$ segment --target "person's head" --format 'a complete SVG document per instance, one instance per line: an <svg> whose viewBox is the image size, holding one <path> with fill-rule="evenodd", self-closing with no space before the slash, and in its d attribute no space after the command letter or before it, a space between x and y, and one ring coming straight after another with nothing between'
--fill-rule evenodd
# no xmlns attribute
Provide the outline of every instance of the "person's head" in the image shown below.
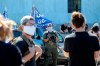
<svg viewBox="0 0 100 66"><path fill-rule="evenodd" d="M69 27L71 27L71 23L69 21L68 26Z"/></svg>
<svg viewBox="0 0 100 66"><path fill-rule="evenodd" d="M47 26L47 31L52 32L52 24L50 22Z"/></svg>
<svg viewBox="0 0 100 66"><path fill-rule="evenodd" d="M67 23L64 23L64 26L67 26Z"/></svg>
<svg viewBox="0 0 100 66"><path fill-rule="evenodd" d="M36 28L34 25L35 25L35 21L33 17L31 16L24 16L23 18L22 16L21 22L21 26L19 28L25 35L29 36L33 36L35 32Z"/></svg>
<svg viewBox="0 0 100 66"><path fill-rule="evenodd" d="M10 41L11 39L12 41L12 34L10 30L11 28L8 27L7 23L4 22L6 21L1 20L0 23L0 40L2 41L6 41L6 39Z"/></svg>
<svg viewBox="0 0 100 66"><path fill-rule="evenodd" d="M72 17L72 26L76 29L80 28L84 28L85 30L85 19L83 15L79 12L73 12L72 15L71 19Z"/></svg>
<svg viewBox="0 0 100 66"><path fill-rule="evenodd" d="M17 25L15 21L11 20L4 20L3 22L7 24L8 28L7 33L7 37L6 41L10 41L13 40L13 26L16 25Z"/></svg>
<svg viewBox="0 0 100 66"><path fill-rule="evenodd" d="M99 31L99 24L98 23L94 23L93 28L92 26L92 31L96 33Z"/></svg>

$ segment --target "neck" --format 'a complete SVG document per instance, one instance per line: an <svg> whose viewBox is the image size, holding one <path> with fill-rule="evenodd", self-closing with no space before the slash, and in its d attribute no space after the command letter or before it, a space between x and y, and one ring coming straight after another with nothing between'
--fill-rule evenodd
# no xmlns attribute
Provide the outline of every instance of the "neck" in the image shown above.
<svg viewBox="0 0 100 66"><path fill-rule="evenodd" d="M53 31L49 31L47 32L51 32Z"/></svg>
<svg viewBox="0 0 100 66"><path fill-rule="evenodd" d="M24 33L23 34L26 38L31 39L31 36Z"/></svg>
<svg viewBox="0 0 100 66"><path fill-rule="evenodd" d="M85 31L85 29L81 27L79 28L74 29L77 31L75 32L81 32Z"/></svg>

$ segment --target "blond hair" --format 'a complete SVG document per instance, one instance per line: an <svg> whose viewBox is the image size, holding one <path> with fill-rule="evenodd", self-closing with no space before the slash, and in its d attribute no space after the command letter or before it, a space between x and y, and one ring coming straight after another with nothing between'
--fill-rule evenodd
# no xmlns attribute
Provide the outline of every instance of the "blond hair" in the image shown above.
<svg viewBox="0 0 100 66"><path fill-rule="evenodd" d="M7 39L9 41L11 41L13 39L13 35L12 26L15 25L15 22L11 20L5 20L7 21L1 20L0 21L0 36L3 41L5 41ZM3 37L3 38L2 39L2 37Z"/></svg>
<svg viewBox="0 0 100 66"><path fill-rule="evenodd" d="M5 23L4 24L2 20L0 20L0 39L1 41L5 41L7 33L8 27Z"/></svg>

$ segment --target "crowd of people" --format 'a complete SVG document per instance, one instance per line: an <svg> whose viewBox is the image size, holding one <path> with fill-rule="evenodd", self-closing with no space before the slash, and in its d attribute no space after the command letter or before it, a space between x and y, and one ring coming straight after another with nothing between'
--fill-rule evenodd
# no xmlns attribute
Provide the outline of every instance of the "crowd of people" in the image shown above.
<svg viewBox="0 0 100 66"><path fill-rule="evenodd" d="M36 66L36 60L40 57L42 53L42 49L33 42L31 37L34 35L36 27L34 26L35 22L33 17L31 16L24 16L21 20L21 25L20 23L19 31L23 32L22 33L22 35L14 39L13 34L12 27L13 25L10 20L6 20L6 22L1 16L0 19L0 52L1 50L0 55L0 65L5 66L22 66L20 65L29 66Z"/></svg>
<svg viewBox="0 0 100 66"><path fill-rule="evenodd" d="M68 23L65 23L61 25L60 28L60 32L63 33L72 33L73 31L73 30L70 23L66 24Z"/></svg>
<svg viewBox="0 0 100 66"><path fill-rule="evenodd" d="M18 38L14 38L13 33L13 29L12 31L13 24L11 20L7 20L5 21L1 15L0 17L0 65L5 66L36 66L36 62L38 58L42 55L43 51L41 48L42 47L37 46L33 41L32 37L35 33L36 29L36 23L34 19L34 17L30 16L26 16L22 17L19 28L18 29L22 34L23 35L16 37ZM95 60L96 62L98 59L99 50L100 34L99 24L97 23L96 22L90 30L88 30L88 25L86 23L85 18L82 13L78 12L73 12L71 18L71 23L68 23L68 25L65 23L60 26L60 32L63 33L71 33L67 35L66 36L64 39L64 55L65 57L69 57L69 66L96 66ZM57 42L59 41L59 37L57 35L56 31L53 30L53 26L52 24L48 24L47 26L47 30L44 32L43 36L43 40L45 47L45 54L46 56L44 60L44 66L48 66L49 64L49 56L53 55L52 56L53 61L52 66L57 66L57 57L58 53L57 48Z"/></svg>

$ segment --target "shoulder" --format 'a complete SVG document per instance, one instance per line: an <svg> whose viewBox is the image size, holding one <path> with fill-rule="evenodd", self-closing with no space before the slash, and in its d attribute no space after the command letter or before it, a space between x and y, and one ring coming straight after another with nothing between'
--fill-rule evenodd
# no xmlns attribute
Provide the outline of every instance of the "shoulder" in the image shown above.
<svg viewBox="0 0 100 66"><path fill-rule="evenodd" d="M22 44L23 46L24 42L24 40L20 37L22 36L18 37L14 39L14 43L13 44L18 46Z"/></svg>
<svg viewBox="0 0 100 66"><path fill-rule="evenodd" d="M44 35L48 34L48 31L46 31L42 34Z"/></svg>
<svg viewBox="0 0 100 66"><path fill-rule="evenodd" d="M23 41L23 38L22 40L21 36L18 37L14 39L17 41Z"/></svg>
<svg viewBox="0 0 100 66"><path fill-rule="evenodd" d="M10 43L8 44L9 43L6 44L5 42L5 46L6 48L5 49L10 52L14 51L18 51L17 50L16 46L15 46Z"/></svg>
<svg viewBox="0 0 100 66"><path fill-rule="evenodd" d="M11 44L9 43L7 43L0 41L0 49L4 49L5 47L5 51L6 50L11 47Z"/></svg>
<svg viewBox="0 0 100 66"><path fill-rule="evenodd" d="M76 36L75 33L71 33L71 34L65 36L65 39L72 38L74 38Z"/></svg>
<svg viewBox="0 0 100 66"><path fill-rule="evenodd" d="M91 39L93 40L97 40L98 42L98 38L97 35L92 33L88 33Z"/></svg>
<svg viewBox="0 0 100 66"><path fill-rule="evenodd" d="M45 31L44 34L48 33L48 31Z"/></svg>
<svg viewBox="0 0 100 66"><path fill-rule="evenodd" d="M9 44L9 48L13 51L16 51L17 50L16 46L12 45Z"/></svg>
<svg viewBox="0 0 100 66"><path fill-rule="evenodd" d="M57 33L57 31L53 30L52 33Z"/></svg>
<svg viewBox="0 0 100 66"><path fill-rule="evenodd" d="M88 32L89 36L92 37L97 37L97 35L90 32Z"/></svg>

